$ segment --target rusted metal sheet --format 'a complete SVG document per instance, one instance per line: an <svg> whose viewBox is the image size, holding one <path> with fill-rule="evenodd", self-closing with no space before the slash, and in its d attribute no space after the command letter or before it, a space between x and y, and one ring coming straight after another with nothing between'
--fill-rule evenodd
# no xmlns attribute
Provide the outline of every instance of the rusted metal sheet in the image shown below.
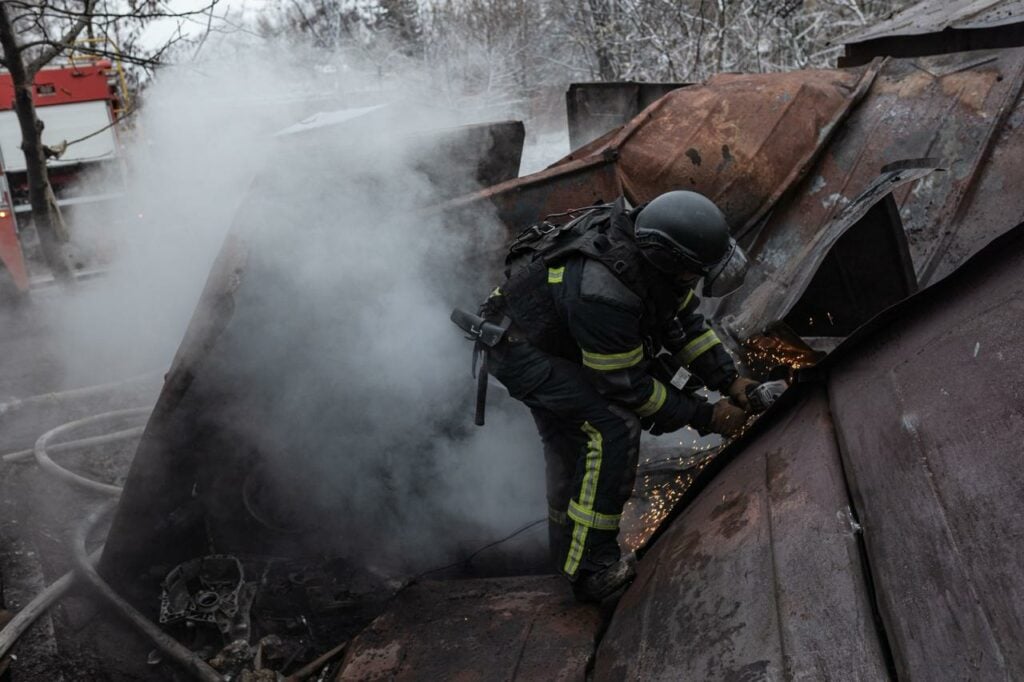
<svg viewBox="0 0 1024 682"><path fill-rule="evenodd" d="M734 228L754 223L767 213L791 185L800 179L852 107L868 90L876 72L873 68L860 71L807 71L788 74L717 76L705 85L681 88L658 100L602 144L587 145L587 155L575 154L539 173L449 203L445 210L491 201L497 205L499 215L512 232L533 223L546 214L582 206L623 193L634 203L644 202L665 191L682 188L699 190L719 202Z"/></svg>
<svg viewBox="0 0 1024 682"><path fill-rule="evenodd" d="M806 279L825 255L807 250L840 222L844 211L877 181L883 167L909 159L934 157L947 171L928 174L893 191L905 229L919 284L924 287L942 277L991 239L1024 218L1024 196L1004 190L1015 183L1021 169L1011 161L1024 143L1021 128L1014 126L1021 116L1020 92L1024 76L1024 50L993 51L983 63L969 55L953 55L887 63L866 98L853 112L802 183L793 189L792 199L779 205L764 224L746 236L754 263L744 290L723 301L717 315L726 320L727 332L738 339L748 338L785 313L775 298L780 290L791 298L806 286ZM760 295L757 305L748 297Z"/></svg>
<svg viewBox="0 0 1024 682"><path fill-rule="evenodd" d="M893 60L864 72L800 72L755 76L721 76L704 85L674 91L648 108L624 128L542 172L457 201L452 206L494 200L506 225L515 232L543 215L607 198L619 188L635 203L670 189L692 187L716 199L723 207L737 235L745 239L756 264L748 283L750 290L768 280L792 293L792 275L779 272L785 263L808 276L826 256L803 262L800 256L879 175L884 167L910 159L936 157L946 172L929 175L893 194L907 233L916 276L922 286L937 280L1024 216L1024 194L1010 190L1019 183L1019 159L1024 147L1020 93L1024 78L1024 51L1015 49L912 60ZM740 340L774 318L765 310L758 320L727 329ZM746 303L744 295L735 295L722 308L723 317Z"/></svg>
<svg viewBox="0 0 1024 682"><path fill-rule="evenodd" d="M561 577L547 577L427 582L405 589L396 599L392 607L353 640L337 678L338 682L437 680L487 681L494 680L546 680L557 681L584 680L601 622L597 607L575 603L567 582Z"/></svg>
<svg viewBox="0 0 1024 682"><path fill-rule="evenodd" d="M885 679L888 674L865 583L838 452L824 391L818 388L742 452L700 494L640 562L638 578L622 598L599 649L595 669L595 680Z"/></svg>
<svg viewBox="0 0 1024 682"><path fill-rule="evenodd" d="M873 80L873 69L862 72L822 71L767 75L725 75L713 77L707 84L674 91L650 107L597 153L618 153L617 170L626 196L635 203L645 202L666 191L683 188L698 191L714 199L736 230L759 220L790 185L800 178L834 129Z"/></svg>
<svg viewBox="0 0 1024 682"><path fill-rule="evenodd" d="M614 159L610 157L592 156L492 187L485 190L441 205L438 209L451 217L457 227L462 215L478 215L490 203L499 218L512 234L539 221L544 216L612 200L623 193L615 172Z"/></svg>
<svg viewBox="0 0 1024 682"><path fill-rule="evenodd" d="M924 0L897 13L888 19L843 37L840 42L845 43L845 55L839 61L839 66L853 66L864 63L877 56L907 57L996 48L1024 46L1024 2L1020 0Z"/></svg>
<svg viewBox="0 0 1024 682"><path fill-rule="evenodd" d="M901 306L831 369L828 391L878 593L878 599L901 679L1024 679L1024 517L1021 513L1021 492L1024 488L1021 447L1024 437L1024 298L1024 229L1017 227L944 283Z"/></svg>
<svg viewBox="0 0 1024 682"><path fill-rule="evenodd" d="M631 637L650 615L672 624L664 615L687 582L687 569L704 579L701 590L718 583L708 567L723 558L705 551L701 535L714 532L713 504L730 502L731 486L748 485L745 463L765 452L769 459L798 448L810 437L827 440L832 458L840 458L850 494L852 516L863 530L863 591L878 608L883 656L888 650L898 679L1018 679L1024 670L1024 578L1019 570L1024 523L1018 508L1023 483L1019 444L1024 436L1024 357L1018 341L1024 329L1021 269L1024 264L1024 224L998 238L948 278L881 314L859 329L819 365L798 373L799 383L697 476L691 488L641 553L640 576L619 605L598 655L596 671L616 679ZM730 550L746 571L733 588L742 590L752 572L746 569L750 546L768 542L756 534ZM772 515L770 539L788 532L800 522ZM818 403L821 422L813 425L800 417ZM743 625L765 622L759 610L753 620L744 612ZM881 679L838 672L835 679ZM819 466L830 457L815 456L807 466ZM816 490L813 484L801 480L799 491ZM721 675L694 674L694 678L724 679ZM824 394L817 381L827 382L827 402ZM779 639L782 649L792 640ZM773 602L761 606L770 613Z"/></svg>

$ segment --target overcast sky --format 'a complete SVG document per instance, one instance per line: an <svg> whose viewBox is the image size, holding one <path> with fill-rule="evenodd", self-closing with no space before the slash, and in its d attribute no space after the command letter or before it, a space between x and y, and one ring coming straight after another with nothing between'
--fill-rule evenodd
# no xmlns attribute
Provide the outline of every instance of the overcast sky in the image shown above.
<svg viewBox="0 0 1024 682"><path fill-rule="evenodd" d="M198 35L206 29L206 17L201 14L181 19L165 19L152 22L143 35L143 44L149 47L155 47L163 44L174 35L180 22L184 35ZM261 12L281 6L285 0L220 0L215 9L215 16L224 16L226 11L237 17L240 12L249 18L255 17ZM209 0L164 0L161 4L166 11L180 12L201 10L209 4Z"/></svg>

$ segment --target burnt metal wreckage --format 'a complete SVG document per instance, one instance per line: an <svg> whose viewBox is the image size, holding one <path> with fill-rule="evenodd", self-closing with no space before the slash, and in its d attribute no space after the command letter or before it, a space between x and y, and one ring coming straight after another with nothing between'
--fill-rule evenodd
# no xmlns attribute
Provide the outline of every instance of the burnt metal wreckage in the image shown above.
<svg viewBox="0 0 1024 682"><path fill-rule="evenodd" d="M296 656L268 636L284 605L303 602L307 613L344 612L327 635L348 642L335 673L338 680L373 679L649 679L1012 679L1024 677L1024 576L1019 569L1024 528L1019 510L1024 403L1023 295L1024 195L1019 190L1024 154L1024 49L1010 48L899 59L881 58L856 68L759 75L724 75L668 92L630 120L541 172L447 201L420 214L468 231L486 214L512 234L541 218L622 195L635 204L680 186L703 192L720 204L754 264L741 291L708 307L722 338L760 377L786 376L795 383L779 402L713 456L687 456L695 466L667 504L646 504L642 487L622 531L641 556L637 577L610 614L573 602L565 584L538 569L543 552L524 546L428 581L388 587L368 564L316 564L332 546L317 522L324 510L310 493L325 455L319 446L353 424L325 422L321 405L343 390L322 376L295 375L286 359L317 312L302 303L303 278L274 269L271 256L281 236L248 230L253 215L299 221L313 213L297 177L273 178L294 203L268 201L258 179L220 254L135 455L98 569L140 606L155 610L164 576L164 620L212 622L214 637L247 630L261 656ZM329 128L292 144L285 161L316 172L332 164ZM266 491L263 482L282 473L267 461L277 447L304 508ZM270 421L293 424L293 444L246 436ZM264 554L272 546L277 560L243 561L242 580L232 558L199 560L212 551L241 558ZM497 248L483 241L472 257L496 270ZM490 279L462 262L448 267L446 277ZM281 586L245 595L247 582ZM285 625L314 632L315 622ZM310 355L334 350L305 346Z"/></svg>

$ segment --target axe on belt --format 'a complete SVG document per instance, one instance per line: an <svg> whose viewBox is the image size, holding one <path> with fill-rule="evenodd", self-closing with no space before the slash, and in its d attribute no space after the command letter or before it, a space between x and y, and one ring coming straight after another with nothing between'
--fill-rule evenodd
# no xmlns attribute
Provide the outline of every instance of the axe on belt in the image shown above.
<svg viewBox="0 0 1024 682"><path fill-rule="evenodd" d="M511 319L507 316L503 317L500 323L493 323L479 316L460 309L454 309L451 315L452 322L467 334L466 338L475 342L473 353L472 372L477 381L476 403L474 423L479 426L483 426L485 422L488 364L487 348L492 348L502 341L511 323Z"/></svg>

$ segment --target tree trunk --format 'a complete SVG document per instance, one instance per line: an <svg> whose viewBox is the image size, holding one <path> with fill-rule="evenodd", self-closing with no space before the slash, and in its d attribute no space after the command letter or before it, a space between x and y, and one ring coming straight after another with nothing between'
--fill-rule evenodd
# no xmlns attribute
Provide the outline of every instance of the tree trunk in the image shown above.
<svg viewBox="0 0 1024 682"><path fill-rule="evenodd" d="M727 21L726 20L726 4L724 0L718 0L718 39L716 47L716 73L721 73L724 69L724 61Z"/></svg>
<svg viewBox="0 0 1024 682"><path fill-rule="evenodd" d="M54 276L60 283L72 283L74 279L71 267L63 246L68 240L68 233L49 180L44 145L42 139L43 122L38 118L32 96L34 74L29 74L18 46L9 18L8 9L0 2L0 46L3 50L4 60L10 73L15 94L14 107L20 126L22 137L21 147L24 152L32 218L44 257Z"/></svg>

